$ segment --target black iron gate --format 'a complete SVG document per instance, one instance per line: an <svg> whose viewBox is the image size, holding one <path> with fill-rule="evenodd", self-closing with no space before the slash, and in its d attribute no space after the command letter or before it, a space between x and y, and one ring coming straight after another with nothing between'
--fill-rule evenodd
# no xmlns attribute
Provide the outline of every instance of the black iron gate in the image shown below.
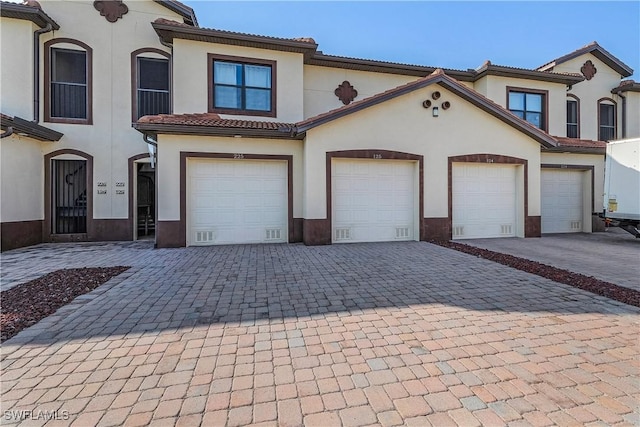
<svg viewBox="0 0 640 427"><path fill-rule="evenodd" d="M63 234L86 233L87 219L87 182L86 161L82 160L52 160L52 232L55 234Z"/></svg>

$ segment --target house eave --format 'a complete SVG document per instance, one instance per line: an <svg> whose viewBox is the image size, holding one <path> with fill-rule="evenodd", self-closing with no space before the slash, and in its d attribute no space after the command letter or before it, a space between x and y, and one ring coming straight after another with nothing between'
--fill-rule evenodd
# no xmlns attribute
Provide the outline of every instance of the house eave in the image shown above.
<svg viewBox="0 0 640 427"><path fill-rule="evenodd" d="M174 39L180 39L211 43L248 47L289 52L298 53L309 55L317 48L317 44L293 40L277 39L260 36L236 33L210 29L191 27L179 26L155 22L151 24L161 39L161 40L167 43L172 43Z"/></svg>
<svg viewBox="0 0 640 427"><path fill-rule="evenodd" d="M560 153L583 154L587 154L604 155L606 152L606 148L594 147L582 147L560 146L555 147L541 148L542 153Z"/></svg>
<svg viewBox="0 0 640 427"><path fill-rule="evenodd" d="M65 135L62 133L48 128L30 121L28 121L19 117L11 117L2 115L0 119L1 127L3 129L13 128L13 135L23 135L40 141L53 142L58 141Z"/></svg>
<svg viewBox="0 0 640 427"><path fill-rule="evenodd" d="M198 25L197 19L194 11L189 7L183 4L169 0L154 0L155 2L160 4L166 8L182 16L186 24L191 25L197 27Z"/></svg>
<svg viewBox="0 0 640 427"><path fill-rule="evenodd" d="M611 93L616 94L623 92L640 92L640 83L636 82L635 83L619 86L611 90Z"/></svg>
<svg viewBox="0 0 640 427"><path fill-rule="evenodd" d="M595 57L603 62L612 69L617 72L623 77L630 77L633 73L633 69L621 61L596 43L595 42L591 44L554 60L538 68L537 70L542 71L550 70L563 63L586 54L591 54Z"/></svg>
<svg viewBox="0 0 640 427"><path fill-rule="evenodd" d="M276 129L256 129L209 126L185 125L146 123L133 123L133 128L144 134L155 136L163 134L176 135L220 136L227 137L255 138L272 139L280 139L299 140L303 139L305 135L300 133L296 133L290 128Z"/></svg>
<svg viewBox="0 0 640 427"><path fill-rule="evenodd" d="M496 76L501 77L516 78L562 84L567 86L571 86L585 80L583 76L554 73L543 71L527 70L493 65L489 65L478 70L474 81L482 78L486 76Z"/></svg>
<svg viewBox="0 0 640 427"><path fill-rule="evenodd" d="M316 52L304 62L308 65L363 71L393 74L403 75L408 76L423 77L427 76L435 71L437 67L395 63L382 61L355 58L351 58L328 55L320 52ZM474 81L474 73L469 71L456 70L450 69L444 69L445 73L457 79L457 80L470 82Z"/></svg>
<svg viewBox="0 0 640 427"><path fill-rule="evenodd" d="M41 9L31 6L14 3L3 2L2 6L0 8L0 16L4 18L10 18L23 20L27 20L32 22L41 28L45 28L49 23L54 30L59 30L59 25Z"/></svg>

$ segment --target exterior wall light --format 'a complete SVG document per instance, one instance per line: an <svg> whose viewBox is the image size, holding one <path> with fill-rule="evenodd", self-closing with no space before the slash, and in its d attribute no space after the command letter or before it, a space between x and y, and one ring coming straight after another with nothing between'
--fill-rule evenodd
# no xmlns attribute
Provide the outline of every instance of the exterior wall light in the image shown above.
<svg viewBox="0 0 640 427"><path fill-rule="evenodd" d="M438 117L439 115L439 108L436 106L434 106L432 110L432 116L434 117Z"/></svg>

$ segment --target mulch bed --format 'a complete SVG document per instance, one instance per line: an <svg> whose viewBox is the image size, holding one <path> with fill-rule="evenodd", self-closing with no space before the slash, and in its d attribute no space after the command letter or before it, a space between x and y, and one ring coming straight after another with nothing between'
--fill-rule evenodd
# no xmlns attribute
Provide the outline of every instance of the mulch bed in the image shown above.
<svg viewBox="0 0 640 427"><path fill-rule="evenodd" d="M112 278L129 269L131 267L115 266L117 267L64 269L55 271L33 280L16 286L0 293L0 299L2 308L0 314L0 342L7 340L21 331L53 313L61 307L70 303L74 298L92 291Z"/></svg>
<svg viewBox="0 0 640 427"><path fill-rule="evenodd" d="M635 290L597 279L593 277L573 272L522 258L485 249L475 247L460 243L448 241L433 241L432 243L489 260L523 271L530 273L561 283L591 292L627 304L640 307L640 292Z"/></svg>

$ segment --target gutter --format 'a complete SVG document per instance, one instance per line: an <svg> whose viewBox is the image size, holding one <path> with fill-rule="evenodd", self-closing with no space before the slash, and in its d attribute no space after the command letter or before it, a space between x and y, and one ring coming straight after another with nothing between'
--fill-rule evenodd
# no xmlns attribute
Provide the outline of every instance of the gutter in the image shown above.
<svg viewBox="0 0 640 427"><path fill-rule="evenodd" d="M14 131L13 127L9 126L4 133L0 134L0 139L5 138L11 136L14 132Z"/></svg>
<svg viewBox="0 0 640 427"><path fill-rule="evenodd" d="M286 139L304 139L304 133L298 133L295 128L267 129L227 128L220 128L208 126L179 125L167 124L133 123L133 128L142 133L151 137L158 134L198 135L203 136L219 136L249 138Z"/></svg>
<svg viewBox="0 0 640 427"><path fill-rule="evenodd" d="M51 23L47 23L46 27L35 31L34 33L33 48L34 59L33 82L33 120L36 124L39 123L40 88L39 70L40 68L40 35L52 31L53 27Z"/></svg>
<svg viewBox="0 0 640 427"><path fill-rule="evenodd" d="M627 100L626 96L622 94L623 93L619 91L618 96L622 98L622 112L621 110L622 118L622 124L621 122L622 128L622 139L626 138L626 132L627 122L626 118L627 114Z"/></svg>

